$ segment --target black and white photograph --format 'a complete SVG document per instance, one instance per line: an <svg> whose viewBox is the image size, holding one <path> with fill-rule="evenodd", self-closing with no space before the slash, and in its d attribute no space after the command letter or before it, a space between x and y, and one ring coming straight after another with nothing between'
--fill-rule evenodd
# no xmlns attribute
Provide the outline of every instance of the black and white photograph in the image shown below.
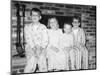
<svg viewBox="0 0 100 75"><path fill-rule="evenodd" d="M77 71L90 70L96 70L97 66L96 63L97 63L96 56L96 6L94 5L83 5L79 4L59 3L43 2L33 1L11 0L11 74L14 75L25 75L38 73L42 73L61 72Z"/></svg>

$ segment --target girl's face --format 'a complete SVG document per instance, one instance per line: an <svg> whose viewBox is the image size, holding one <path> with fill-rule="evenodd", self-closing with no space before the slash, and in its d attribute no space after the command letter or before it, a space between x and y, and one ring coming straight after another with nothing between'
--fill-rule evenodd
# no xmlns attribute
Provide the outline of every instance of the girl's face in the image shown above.
<svg viewBox="0 0 100 75"><path fill-rule="evenodd" d="M79 20L75 19L74 18L72 23L73 27L79 27L80 25L80 24Z"/></svg>
<svg viewBox="0 0 100 75"><path fill-rule="evenodd" d="M58 26L57 20L55 18L52 18L52 20L51 18L49 22L51 29L57 29L57 24Z"/></svg>
<svg viewBox="0 0 100 75"><path fill-rule="evenodd" d="M71 30L71 25L65 24L64 27L64 31L65 33L69 33L73 30Z"/></svg>
<svg viewBox="0 0 100 75"><path fill-rule="evenodd" d="M34 12L33 10L32 15L32 21L35 22L40 22L38 21L42 18L41 17L38 12Z"/></svg>

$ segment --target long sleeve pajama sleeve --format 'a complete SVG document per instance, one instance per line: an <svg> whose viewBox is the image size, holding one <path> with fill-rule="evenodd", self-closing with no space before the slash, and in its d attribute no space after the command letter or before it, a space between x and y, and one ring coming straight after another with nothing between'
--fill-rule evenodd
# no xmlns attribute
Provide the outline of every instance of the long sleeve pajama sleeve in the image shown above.
<svg viewBox="0 0 100 75"><path fill-rule="evenodd" d="M30 30L26 27L25 28L25 37L26 45L29 45L32 49L34 47L34 43L33 43L31 34Z"/></svg>
<svg viewBox="0 0 100 75"><path fill-rule="evenodd" d="M81 42L84 46L85 44L86 38L85 37L85 33L83 29L81 31Z"/></svg>

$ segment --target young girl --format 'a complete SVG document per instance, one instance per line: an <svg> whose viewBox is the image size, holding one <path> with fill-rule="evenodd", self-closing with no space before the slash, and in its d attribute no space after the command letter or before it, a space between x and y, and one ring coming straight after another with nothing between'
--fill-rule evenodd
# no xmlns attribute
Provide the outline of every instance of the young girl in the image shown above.
<svg viewBox="0 0 100 75"><path fill-rule="evenodd" d="M74 36L72 30L72 28L70 24L64 24L64 33L61 39L60 40L60 44L59 42L60 46L60 47L63 51L64 49L64 51L66 55L66 70L70 70L68 69L73 70L77 69L76 66L75 62L76 64L76 57L77 59L76 55L78 55L79 50L75 47L74 46ZM69 63L70 63L70 64L69 65Z"/></svg>
<svg viewBox="0 0 100 75"><path fill-rule="evenodd" d="M82 67L84 69L88 69L88 51L85 46L85 40L86 42L85 38L85 34L83 29L79 27L80 25L80 21L79 17L74 17L73 20L72 24L73 26L72 30L74 34L75 40L75 44L80 50L81 55L79 61L81 62L78 64L82 70Z"/></svg>
<svg viewBox="0 0 100 75"><path fill-rule="evenodd" d="M48 27L51 29L48 29L49 42L47 50L47 54L48 64L48 71L62 70L64 70L66 65L66 61L64 60L66 60L64 52L59 48L59 40L62 35L62 30L60 29L59 28L58 22L56 18L50 18L48 21Z"/></svg>

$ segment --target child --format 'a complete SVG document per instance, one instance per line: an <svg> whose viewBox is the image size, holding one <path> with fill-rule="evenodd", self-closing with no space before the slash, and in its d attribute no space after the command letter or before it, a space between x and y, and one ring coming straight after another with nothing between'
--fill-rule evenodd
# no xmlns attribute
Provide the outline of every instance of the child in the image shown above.
<svg viewBox="0 0 100 75"><path fill-rule="evenodd" d="M48 27L51 29L48 29L49 40L48 49L47 47L47 52L48 66L48 71L53 71L64 70L66 66L66 61L64 60L66 60L64 52L59 48L59 42L60 38L62 35L62 31L63 30L59 29L59 25L57 20L54 16L52 19L51 17L48 21Z"/></svg>
<svg viewBox="0 0 100 75"><path fill-rule="evenodd" d="M74 34L75 40L75 44L80 50L81 55L79 60L80 62L80 64L78 64L81 69L82 69L82 65L83 67L84 69L88 69L88 51L85 46L85 40L86 42L85 38L85 34L83 29L79 27L80 25L80 21L79 17L74 17L73 20L72 24L73 26L72 30ZM81 63L82 61L82 64Z"/></svg>
<svg viewBox="0 0 100 75"><path fill-rule="evenodd" d="M45 50L47 46L48 42L48 39L47 30L46 26L40 23L39 21L41 18L41 11L39 9L35 8L34 7L31 11L32 21L32 23L28 25L25 26L25 37L26 43L25 48L26 54L27 62L24 72L26 73L35 72L36 68L37 63L38 65L40 73L41 72L47 71L46 59L45 54Z"/></svg>
<svg viewBox="0 0 100 75"><path fill-rule="evenodd" d="M60 44L59 42L60 46L60 47L63 51L64 49L64 51L66 55L66 70L69 70L71 66L71 70L75 70L76 64L75 66L76 60L75 62L76 58L76 55L78 51L78 49L74 47L74 36L72 30L72 28L70 24L64 24L64 33L61 39L60 40ZM70 63L71 65L68 64ZM70 59L70 62L69 61Z"/></svg>

